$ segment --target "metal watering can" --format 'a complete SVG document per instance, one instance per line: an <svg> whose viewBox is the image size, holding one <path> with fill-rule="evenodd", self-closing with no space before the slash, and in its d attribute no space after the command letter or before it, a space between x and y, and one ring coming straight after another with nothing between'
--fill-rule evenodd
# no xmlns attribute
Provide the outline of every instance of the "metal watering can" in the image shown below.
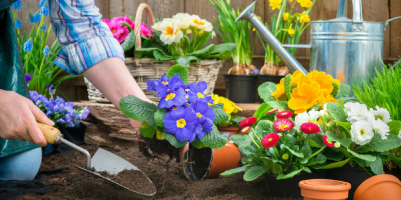
<svg viewBox="0 0 401 200"><path fill-rule="evenodd" d="M298 70L305 74L308 72L301 65L284 47L311 48L310 61L310 69L313 70L323 71L338 79L342 82L350 85L355 84L361 84L363 80L370 81L369 75L375 75L375 68L382 69L384 32L386 27L390 21L401 18L401 17L392 18L384 23L363 21L362 12L362 0L353 0L353 19L345 18L345 12L347 0L340 0L338 7L337 18L325 21L311 21L311 44L307 45L282 45L257 17L254 13L254 8L256 1L247 7L236 20L248 20L259 32L262 38L275 52L285 65L289 68L291 72Z"/></svg>

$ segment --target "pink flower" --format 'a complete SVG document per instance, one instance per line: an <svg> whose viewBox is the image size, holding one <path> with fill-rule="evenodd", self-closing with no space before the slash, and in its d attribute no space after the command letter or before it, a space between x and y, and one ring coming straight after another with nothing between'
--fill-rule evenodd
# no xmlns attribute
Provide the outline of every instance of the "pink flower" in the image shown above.
<svg viewBox="0 0 401 200"><path fill-rule="evenodd" d="M276 145L278 142L280 138L280 136L276 133L272 133L268 134L262 138L261 142L262 146L266 149L268 149Z"/></svg>
<svg viewBox="0 0 401 200"><path fill-rule="evenodd" d="M320 132L320 128L317 124L310 122L305 122L307 123L303 123L300 128L301 131L307 134L316 134Z"/></svg>
<svg viewBox="0 0 401 200"><path fill-rule="evenodd" d="M276 121L273 124L273 128L278 132L282 132L290 130L292 130L294 126L294 124L291 120L285 119L280 119Z"/></svg>
<svg viewBox="0 0 401 200"><path fill-rule="evenodd" d="M129 31L127 27L121 27L123 28L119 27L121 28L117 30L116 34L113 33L113 36L117 39L119 43L122 43L127 36L128 36L129 32Z"/></svg>
<svg viewBox="0 0 401 200"><path fill-rule="evenodd" d="M242 128L247 126L251 126L256 123L257 119L258 118L252 117L248 117L250 118L243 119L240 123L240 127Z"/></svg>
<svg viewBox="0 0 401 200"><path fill-rule="evenodd" d="M274 113L278 111L278 108L274 109L273 109L269 111L268 110L268 114L270 114Z"/></svg>
<svg viewBox="0 0 401 200"><path fill-rule="evenodd" d="M146 24L142 22L141 25L140 29L141 35L145 36L146 37L153 37L153 36L151 32L151 30L154 30L150 28L146 25Z"/></svg>
<svg viewBox="0 0 401 200"><path fill-rule="evenodd" d="M248 133L251 129L251 127L249 126L244 127L241 131L241 133L246 134L244 133Z"/></svg>
<svg viewBox="0 0 401 200"><path fill-rule="evenodd" d="M132 28L133 30L135 26L135 25L134 21L133 23L131 19L126 16L128 15L126 15L122 17L116 17L112 19L114 20L121 23L123 21L128 23Z"/></svg>
<svg viewBox="0 0 401 200"><path fill-rule="evenodd" d="M287 119L291 117L292 117L293 113L290 111L284 110L286 111L282 111L280 112L275 116L278 118Z"/></svg>
<svg viewBox="0 0 401 200"><path fill-rule="evenodd" d="M334 145L335 147L334 142L330 141L332 140L329 140L327 136L323 136L322 139L325 144L330 147L334 147Z"/></svg>
<svg viewBox="0 0 401 200"><path fill-rule="evenodd" d="M110 23L111 23L110 19L102 19L102 21L108 25L110 28Z"/></svg>

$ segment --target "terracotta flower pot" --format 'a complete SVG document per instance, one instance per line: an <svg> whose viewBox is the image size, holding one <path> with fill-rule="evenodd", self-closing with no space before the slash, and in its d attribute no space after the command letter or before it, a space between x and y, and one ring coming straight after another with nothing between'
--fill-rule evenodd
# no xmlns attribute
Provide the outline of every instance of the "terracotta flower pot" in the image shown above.
<svg viewBox="0 0 401 200"><path fill-rule="evenodd" d="M377 175L370 178L365 181L359 186L355 192L354 196L354 200L397 200L401 199L401 183L399 179L392 175L386 174L380 174L382 175Z"/></svg>
<svg viewBox="0 0 401 200"><path fill-rule="evenodd" d="M304 180L299 182L299 186L301 189L301 194L304 198L304 200L344 200L348 198L348 192L351 188L351 184L346 182L334 180L326 179L312 179L308 180Z"/></svg>
<svg viewBox="0 0 401 200"><path fill-rule="evenodd" d="M234 126L217 126L218 129L221 135L229 139L232 135L235 135L240 133L240 127Z"/></svg>
<svg viewBox="0 0 401 200"><path fill-rule="evenodd" d="M237 147L231 142L227 142L226 145L219 149L213 149L209 148L197 149L191 146L188 152L184 156L184 162L183 167L185 176L190 180L200 180L214 178L218 178L221 173L228 170L233 169L237 167L241 157L240 153Z"/></svg>

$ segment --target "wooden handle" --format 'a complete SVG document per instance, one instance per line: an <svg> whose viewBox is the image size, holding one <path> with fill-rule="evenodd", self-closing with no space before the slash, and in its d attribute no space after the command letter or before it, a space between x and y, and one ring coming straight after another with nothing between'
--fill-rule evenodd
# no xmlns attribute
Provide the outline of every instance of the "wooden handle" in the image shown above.
<svg viewBox="0 0 401 200"><path fill-rule="evenodd" d="M134 30L136 38L135 48L136 50L141 49L141 40L140 27L142 20L142 15L145 10L147 14L149 19L150 25L153 26L155 21L153 14L149 6L145 3L141 3L137 10L136 16L135 19L135 25Z"/></svg>
<svg viewBox="0 0 401 200"><path fill-rule="evenodd" d="M60 142L60 138L64 137L63 136L60 131L56 128L50 126L37 121L39 129L42 131L48 143L53 144L59 144Z"/></svg>

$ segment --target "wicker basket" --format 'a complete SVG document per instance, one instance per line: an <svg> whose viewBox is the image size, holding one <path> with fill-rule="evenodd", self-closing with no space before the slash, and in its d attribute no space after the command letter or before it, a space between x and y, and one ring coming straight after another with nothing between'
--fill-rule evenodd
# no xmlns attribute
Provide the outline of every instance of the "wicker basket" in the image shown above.
<svg viewBox="0 0 401 200"><path fill-rule="evenodd" d="M175 61L159 61L149 58L126 58L125 63L131 74L137 82L139 86L144 92L149 99L155 102L159 102L160 98L156 96L157 93L153 91L148 91L146 82L154 79L158 79L169 70L171 66L176 65ZM204 93L207 95L213 93L218 74L223 62L222 60L203 60L199 63L194 62L190 64L190 68L188 69L189 75L188 83L196 83L200 81L205 81L208 85L208 87ZM87 86L89 100L106 103L110 102L94 85L85 78L85 82ZM146 11L151 25L154 25L154 18L151 10L147 4L143 3L138 7L135 24L140 24L142 20L142 15L144 10ZM135 26L134 32L135 30L136 40L135 49L141 49L140 26Z"/></svg>

